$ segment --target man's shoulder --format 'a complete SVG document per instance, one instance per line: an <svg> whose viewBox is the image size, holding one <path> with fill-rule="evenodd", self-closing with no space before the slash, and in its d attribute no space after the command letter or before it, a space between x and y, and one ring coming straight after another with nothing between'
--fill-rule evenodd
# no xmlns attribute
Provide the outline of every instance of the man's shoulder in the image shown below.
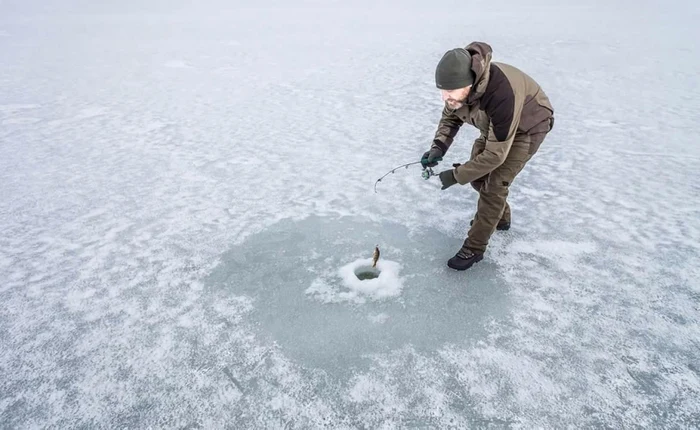
<svg viewBox="0 0 700 430"><path fill-rule="evenodd" d="M489 107L493 108L501 104L504 100L513 98L514 94L513 87L508 75L504 70L504 66L509 67L503 63L494 63L492 62L490 66L489 81L482 98L482 107L489 112Z"/></svg>
<svg viewBox="0 0 700 430"><path fill-rule="evenodd" d="M516 68L517 70L517 67L511 64L505 62L495 61L491 61L490 65L491 64L493 66L511 68Z"/></svg>
<svg viewBox="0 0 700 430"><path fill-rule="evenodd" d="M528 85L537 84L534 79L521 69L510 64L499 62L491 62L491 75L502 75L502 77L512 83L514 87L518 87L524 84Z"/></svg>

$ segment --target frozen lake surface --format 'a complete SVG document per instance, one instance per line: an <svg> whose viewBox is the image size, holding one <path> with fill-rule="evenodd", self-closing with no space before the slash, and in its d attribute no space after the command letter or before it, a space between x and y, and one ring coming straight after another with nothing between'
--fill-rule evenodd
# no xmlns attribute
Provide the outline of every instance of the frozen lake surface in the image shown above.
<svg viewBox="0 0 700 430"><path fill-rule="evenodd" d="M694 2L602 0L574 6L553 1L401 2L237 2L129 1L107 6L76 0L59 3L10 0L0 5L0 428L531 428L535 427L692 428L700 426L700 180L700 55L692 43L700 39L700 7ZM434 83L434 69L445 50L483 40L494 48L494 59L522 68L542 85L556 109L556 127L512 187L513 229L495 233L485 259L464 274L447 269L446 261L460 248L478 195L469 186L440 191L437 179L423 180L415 166L389 176L373 191L374 181L394 166L418 160L433 138L442 105ZM380 276L373 284L354 284L350 271L367 263L376 244L381 247ZM443 163L465 162L478 131L465 125Z"/></svg>

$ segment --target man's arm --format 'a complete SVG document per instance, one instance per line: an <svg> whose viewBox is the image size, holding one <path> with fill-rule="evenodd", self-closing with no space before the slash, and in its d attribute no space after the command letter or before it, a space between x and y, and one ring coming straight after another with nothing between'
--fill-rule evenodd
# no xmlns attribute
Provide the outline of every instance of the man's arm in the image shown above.
<svg viewBox="0 0 700 430"><path fill-rule="evenodd" d="M460 128L464 122L456 115L452 109L449 109L445 104L434 139L433 144L438 147L443 151L443 154L447 152Z"/></svg>

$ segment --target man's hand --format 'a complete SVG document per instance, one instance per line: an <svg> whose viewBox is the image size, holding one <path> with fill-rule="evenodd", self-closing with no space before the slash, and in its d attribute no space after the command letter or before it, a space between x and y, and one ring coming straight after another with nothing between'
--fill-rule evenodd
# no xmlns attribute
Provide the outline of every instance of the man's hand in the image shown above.
<svg viewBox="0 0 700 430"><path fill-rule="evenodd" d="M454 171L455 170L451 169L450 170L446 170L440 173L439 176L440 179L442 184L441 190L444 190L457 183L457 181L454 176Z"/></svg>
<svg viewBox="0 0 700 430"><path fill-rule="evenodd" d="M424 168L437 166L439 161L442 161L444 154L443 150L437 146L433 145L430 150L425 152L422 157L421 160L422 167Z"/></svg>

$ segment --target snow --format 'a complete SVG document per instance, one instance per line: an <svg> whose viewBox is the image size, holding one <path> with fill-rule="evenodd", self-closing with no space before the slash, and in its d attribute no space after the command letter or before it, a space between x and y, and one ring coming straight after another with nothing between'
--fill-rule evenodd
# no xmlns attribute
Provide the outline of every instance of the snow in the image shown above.
<svg viewBox="0 0 700 430"><path fill-rule="evenodd" d="M358 259L341 267L337 274L340 282L335 282L335 286L331 280L316 279L306 291L307 294L316 295L323 301L327 303L346 301L353 301L357 303L365 303L366 299L379 300L399 296L403 287L403 282L399 275L402 266L395 261L379 260L377 264L376 269L372 268L372 259ZM378 273L377 278L360 280L357 273L369 272Z"/></svg>
<svg viewBox="0 0 700 430"><path fill-rule="evenodd" d="M301 2L147 1L106 4L76 0L52 2L0 1L0 400L0 428L116 428L530 428L601 427L692 428L700 425L700 147L697 143L700 91L697 49L699 6L692 2L595 1L573 5L552 0L422 3L413 1ZM423 180L416 166L388 175L373 192L374 181L393 167L416 160L429 145L442 107L434 82L434 66L446 50L475 40L491 43L495 59L520 67L542 84L558 113L555 128L512 186L513 228L494 234L486 258L464 274L449 270L444 263L461 247L477 198L470 186L441 191L436 178ZM367 262L376 243L380 245L382 277L357 284L349 270ZM465 161L477 131L464 127L443 164Z"/></svg>

